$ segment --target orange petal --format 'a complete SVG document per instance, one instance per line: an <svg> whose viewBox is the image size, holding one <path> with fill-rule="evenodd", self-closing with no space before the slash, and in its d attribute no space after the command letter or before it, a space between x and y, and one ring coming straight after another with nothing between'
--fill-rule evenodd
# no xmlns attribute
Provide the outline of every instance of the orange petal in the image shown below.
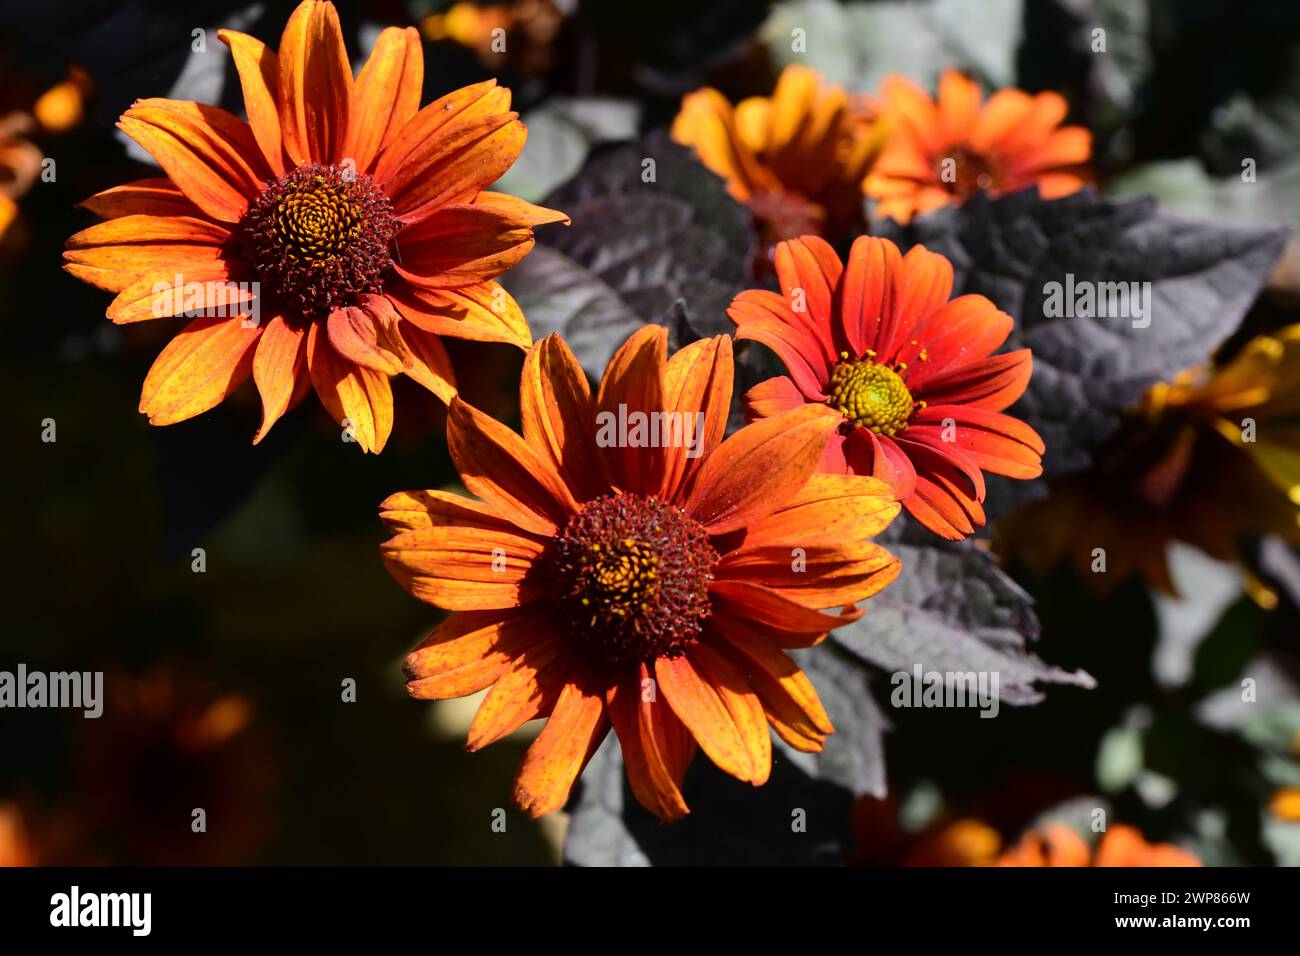
<svg viewBox="0 0 1300 956"><path fill-rule="evenodd" d="M215 269L230 269L224 247L206 242L160 242L128 243L68 249L64 254L64 269L71 274L107 291L120 293L139 280L143 274L167 274L208 273ZM80 238L82 234L77 234L70 242Z"/></svg>
<svg viewBox="0 0 1300 956"><path fill-rule="evenodd" d="M254 445L259 443L293 402L295 397L305 389L309 380L307 368L307 335L305 330L292 326L281 316L276 315L266 324L255 355L253 366L253 377L262 400L263 416L261 425L253 440Z"/></svg>
<svg viewBox="0 0 1300 956"><path fill-rule="evenodd" d="M376 179L382 182L390 180L401 170L409 178L417 166L423 165L429 154L437 149L438 132L463 126L466 122L509 111L510 90L498 87L496 79L489 79L451 92L427 105L399 129L394 140L382 150L375 172Z"/></svg>
<svg viewBox="0 0 1300 956"><path fill-rule="evenodd" d="M915 426L940 430L940 440L949 439L946 449L955 449L970 457L979 469L1021 479L1032 479L1042 474L1041 456L1045 450L1043 440L1033 428L1012 416L971 406L945 405L930 405L913 420ZM917 429L910 426L903 435L910 435ZM945 429L946 422L953 424L950 432Z"/></svg>
<svg viewBox="0 0 1300 956"><path fill-rule="evenodd" d="M719 631L725 639L721 648L738 668L762 702L768 721L781 738L795 749L806 752L822 751L827 736L835 731L812 683L793 660L759 631L731 624L728 619L727 631Z"/></svg>
<svg viewBox="0 0 1300 956"><path fill-rule="evenodd" d="M508 170L522 150L527 131L514 112L498 112L490 115L453 120L433 138L428 148L419 149L385 184L386 191L392 200L395 213L403 222L416 223L444 204L467 202Z"/></svg>
<svg viewBox="0 0 1300 956"><path fill-rule="evenodd" d="M329 316L326 325L330 344L339 355L346 360L388 376L404 371L409 360L409 351L397 327L400 318L388 300L380 294L363 297L358 305L335 309Z"/></svg>
<svg viewBox="0 0 1300 956"><path fill-rule="evenodd" d="M448 337L476 341L502 342L527 350L533 339L519 305L495 280L452 290L422 289L399 280L388 284L385 291L405 319L427 332Z"/></svg>
<svg viewBox="0 0 1300 956"><path fill-rule="evenodd" d="M578 508L567 486L551 464L513 431L456 397L451 403L447 426L448 449L467 489L494 505L500 514L526 530L553 535Z"/></svg>
<svg viewBox="0 0 1300 956"><path fill-rule="evenodd" d="M668 446L664 451L666 460L664 478L658 497L664 501L676 501L681 490L687 487L704 460L718 448L724 437L730 409L734 371L731 338L721 334L711 339L694 342L674 354L667 362L664 379L666 411L679 413L682 417L682 441Z"/></svg>
<svg viewBox="0 0 1300 956"><path fill-rule="evenodd" d="M493 202L441 206L415 225L398 232L395 271L413 285L427 289L457 288L491 280L518 264L535 243L532 230L535 225L567 219L563 214L517 200L517 205Z"/></svg>
<svg viewBox="0 0 1300 956"><path fill-rule="evenodd" d="M279 111L284 149L296 166L314 162L326 165L341 162L351 109L353 80L337 12L332 4L323 0L303 0L286 23L279 50Z"/></svg>
<svg viewBox="0 0 1300 956"><path fill-rule="evenodd" d="M862 616L862 610L845 610L837 614L826 613L805 606L787 597L778 591L749 581L737 580L715 580L709 588L715 604L715 616L727 615L737 619L763 625L775 632L772 636L782 647L805 646L817 643L831 629L853 621Z"/></svg>
<svg viewBox="0 0 1300 956"><path fill-rule="evenodd" d="M249 126L224 110L198 103L161 99L139 100L123 115L118 124L123 131L151 154L186 196L208 215L223 222L235 223L241 219L250 201L258 196L270 174Z"/></svg>
<svg viewBox="0 0 1300 956"><path fill-rule="evenodd" d="M597 395L596 440L602 449L613 483L623 491L651 495L661 487L665 458L656 448L634 447L630 443L636 439L634 414L645 415L644 440L649 441L649 415L664 410L664 373L668 331L663 326L647 325L634 332L613 355L602 378ZM618 432L618 424L628 422L627 442Z"/></svg>
<svg viewBox="0 0 1300 956"><path fill-rule="evenodd" d="M390 574L416 598L442 608L457 611L494 609L520 606L537 599L542 593L535 581L534 567L544 548L536 539L509 531L449 524L400 534L381 545L381 555Z"/></svg>
<svg viewBox="0 0 1300 956"><path fill-rule="evenodd" d="M322 403L334 419L345 427L349 436L366 452L381 452L390 434L393 421L393 406L391 388L388 376L356 364L340 356L330 344L326 333L321 330L319 323L312 323L308 335L308 366L311 380Z"/></svg>
<svg viewBox="0 0 1300 956"><path fill-rule="evenodd" d="M585 501L609 491L608 479L604 474L604 461L595 443L593 402L586 374L562 338L553 332L531 348L525 360L521 378L521 417L524 438L533 449L548 459L554 469L564 477L576 500Z"/></svg>
<svg viewBox="0 0 1300 956"><path fill-rule="evenodd" d="M968 479L955 464L938 452L923 446L913 444L907 451L916 468L917 477L914 491L902 501L904 506L913 517L934 533L948 540L961 540L985 523L985 513Z"/></svg>
<svg viewBox="0 0 1300 956"><path fill-rule="evenodd" d="M746 392L743 400L748 419L772 417L794 409L809 401L788 376L779 376L759 383Z"/></svg>
<svg viewBox="0 0 1300 956"><path fill-rule="evenodd" d="M792 500L815 471L827 442L843 419L825 405L807 405L773 418L762 419L744 427L727 439L699 470L685 506L685 511L716 535L736 530L773 512Z"/></svg>
<svg viewBox="0 0 1300 956"><path fill-rule="evenodd" d="M408 349L408 360L410 364L404 369L405 374L433 393L444 403L449 403L457 393L456 381L450 357L439 337L412 325L408 324L400 333Z"/></svg>
<svg viewBox="0 0 1300 956"><path fill-rule="evenodd" d="M608 731L603 696L571 682L564 687L545 727L526 753L515 780L515 801L533 819L559 809L564 805L574 782Z"/></svg>
<svg viewBox="0 0 1300 956"><path fill-rule="evenodd" d="M939 121L945 141L954 144L966 142L971 134L978 119L981 105L980 86L973 80L956 70L948 69L940 77L938 96Z"/></svg>
<svg viewBox="0 0 1300 956"><path fill-rule="evenodd" d="M424 530L443 525L452 524L501 530L517 530L513 524L500 516L488 504L457 494L435 490L394 492L379 505L380 518L390 532L397 533L410 530Z"/></svg>
<svg viewBox="0 0 1300 956"><path fill-rule="evenodd" d="M806 236L798 239L781 242L776 247L775 264L783 295L792 307L791 313L797 324L806 329L821 347L823 356L829 362L834 362L838 353L831 330L833 296L843 270L839 257L828 243L816 236Z"/></svg>
<svg viewBox="0 0 1300 956"><path fill-rule="evenodd" d="M932 377L927 376L919 387L913 387L913 398L935 405L946 404L964 405L999 411L1008 407L1021 397L1029 383L1032 371L1032 359L1029 349L1022 349L992 356L947 369Z"/></svg>
<svg viewBox="0 0 1300 956"><path fill-rule="evenodd" d="M895 332L897 320L894 307L895 276L901 269L902 257L896 245L888 239L865 236L857 238L851 247L847 266L839 291L839 310L846 338L857 358L869 349L883 356L897 337Z"/></svg>
<svg viewBox="0 0 1300 956"><path fill-rule="evenodd" d="M903 257L896 273L893 306L894 317L889 340L880 341L878 361L891 362L904 350L918 347L912 341L920 342L919 329L931 315L948 303L951 295L954 275L950 261L941 255L931 252L922 245L912 247Z"/></svg>
<svg viewBox="0 0 1300 956"><path fill-rule="evenodd" d="M1031 171L1079 165L1088 162L1091 154L1091 131L1082 127L1072 126L1056 130L1043 145L1022 152L1016 158L1016 169L1026 171Z"/></svg>
<svg viewBox="0 0 1300 956"><path fill-rule="evenodd" d="M1068 105L1064 97L1053 91L1046 91L1031 96L1028 110L1022 118L1001 137L995 148L1014 159L1027 152L1041 147L1051 136L1068 114Z"/></svg>
<svg viewBox="0 0 1300 956"><path fill-rule="evenodd" d="M354 160L358 172L369 173L382 149L394 140L399 132L418 112L424 77L423 53L419 32L413 27L401 28L391 27L381 31L370 56L357 78L349 128L343 145L343 155Z"/></svg>
<svg viewBox="0 0 1300 956"><path fill-rule="evenodd" d="M681 792L682 778L695 750L695 741L667 703L647 691L654 686L647 664L641 663L631 677L611 690L608 701L608 713L619 739L629 783L638 801L666 823L686 815L690 811Z"/></svg>
<svg viewBox="0 0 1300 956"><path fill-rule="evenodd" d="M459 612L451 615L405 658L403 669L408 681L407 690L411 696L423 699L440 699L464 696L477 692L492 684L504 671L512 659L523 653L540 639L543 613L528 609Z"/></svg>
<svg viewBox="0 0 1300 956"><path fill-rule="evenodd" d="M198 217L202 213L169 179L160 177L143 179L104 190L83 201L80 205L103 219L109 219L131 215L147 215L165 217L181 216Z"/></svg>
<svg viewBox="0 0 1300 956"><path fill-rule="evenodd" d="M904 76L892 74L881 79L881 89L886 104L886 114L894 129L894 135L904 135L914 139L917 144L930 155L937 155L944 145L937 107L933 100L915 82Z"/></svg>
<svg viewBox="0 0 1300 956"><path fill-rule="evenodd" d="M693 148L703 164L727 182L728 190L737 200L744 202L757 193L768 191L777 185L773 175L764 169L752 151L743 141L735 124L731 104L717 90L705 88L690 93L683 97L681 108L673 124L671 134L674 141Z"/></svg>
<svg viewBox="0 0 1300 956"><path fill-rule="evenodd" d="M476 711L468 733L466 749L474 752L512 733L526 722L548 713L553 710L572 668L562 634L551 632L509 662Z"/></svg>
<svg viewBox="0 0 1300 956"><path fill-rule="evenodd" d="M907 381L919 385L932 376L953 366L985 358L1006 340L1014 325L1014 320L981 294L965 294L944 304L916 329L915 344L909 343L899 352L899 359L912 367ZM926 358L918 358L923 351Z"/></svg>
<svg viewBox="0 0 1300 956"><path fill-rule="evenodd" d="M263 330L257 326L247 327L239 317L197 318L169 342L152 366L144 382L139 409L155 425L165 425L188 419L214 407L248 378L251 373L255 346Z"/></svg>
<svg viewBox="0 0 1300 956"><path fill-rule="evenodd" d="M674 712L711 760L721 769L739 779L759 785L766 780L770 769L770 739L760 705L752 691L735 670L724 665L713 668L720 657L715 651L699 656L660 657L655 662L655 676L659 687ZM768 748L764 760L761 739L766 741Z"/></svg>
<svg viewBox="0 0 1300 956"><path fill-rule="evenodd" d="M230 238L230 230L220 223L201 218L165 215L133 214L113 218L78 232L67 240L67 247L72 250L128 244L152 245L172 242L186 244L219 246Z"/></svg>
<svg viewBox="0 0 1300 956"><path fill-rule="evenodd" d="M749 582L773 589L785 597L809 608L821 608L851 604L865 600L880 592L896 579L901 568L900 562L884 548L870 541L846 541L838 548L800 548L797 555L789 547L770 547L750 548L724 556L716 570L716 581L729 580Z"/></svg>
<svg viewBox="0 0 1300 956"><path fill-rule="evenodd" d="M812 476L794 498L781 508L747 526L741 539L731 554L741 554L753 548L847 549L846 554L859 556L854 550L869 538L882 532L899 512L900 507L887 483L869 476L818 473Z"/></svg>
<svg viewBox="0 0 1300 956"><path fill-rule="evenodd" d="M286 173L283 151L278 102L279 67L276 55L266 44L254 37L233 30L218 30L218 37L230 49L240 81L246 111L253 134L270 169L279 178Z"/></svg>
<svg viewBox="0 0 1300 956"><path fill-rule="evenodd" d="M826 400L825 388L830 378L830 364L820 340L792 311L791 304L784 296L765 290L746 290L736 296L727 310L727 315L737 325L736 340L749 339L761 342L776 353L801 391L810 398Z"/></svg>
<svg viewBox="0 0 1300 956"><path fill-rule="evenodd" d="M1022 125L1034 108L1033 98L1019 89L1008 88L997 91L989 97L970 137L970 144L976 151L985 152L995 147Z"/></svg>
<svg viewBox="0 0 1300 956"><path fill-rule="evenodd" d="M249 314L255 295L250 275L241 263L232 263L220 259L190 264L182 272L172 268L143 273L122 289L106 310L106 316L117 325L183 314L190 317L205 316L231 316ZM235 281L235 269L245 281L241 284Z"/></svg>

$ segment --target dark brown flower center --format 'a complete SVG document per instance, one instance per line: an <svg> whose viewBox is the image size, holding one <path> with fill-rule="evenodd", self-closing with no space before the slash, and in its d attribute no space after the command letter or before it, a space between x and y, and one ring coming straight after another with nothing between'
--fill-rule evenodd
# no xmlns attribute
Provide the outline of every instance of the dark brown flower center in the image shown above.
<svg viewBox="0 0 1300 956"><path fill-rule="evenodd" d="M245 250L259 277L272 291L307 318L317 318L364 295L382 291L383 278L392 266L391 249L396 229L391 203L373 180L346 167L310 165L297 168L267 188L250 207L241 225Z"/></svg>
<svg viewBox="0 0 1300 956"><path fill-rule="evenodd" d="M949 191L963 200L979 192L999 192L1004 188L1006 176L999 163L988 156L968 148L958 147L950 150L940 162L941 179ZM951 167L946 161L952 160Z"/></svg>
<svg viewBox="0 0 1300 956"><path fill-rule="evenodd" d="M560 622L595 659L609 665L629 664L678 654L698 638L711 611L708 591L718 557L704 528L677 508L652 498L627 493L595 498L568 522L555 541L549 560Z"/></svg>

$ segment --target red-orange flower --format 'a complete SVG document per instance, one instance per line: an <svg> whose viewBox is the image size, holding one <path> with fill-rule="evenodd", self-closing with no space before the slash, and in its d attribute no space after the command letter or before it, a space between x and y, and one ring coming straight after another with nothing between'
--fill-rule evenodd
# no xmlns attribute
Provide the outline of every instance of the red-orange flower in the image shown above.
<svg viewBox="0 0 1300 956"><path fill-rule="evenodd" d="M807 236L777 246L776 267L782 292L747 290L736 297L728 311L740 339L754 339L774 350L790 374L755 385L744 397L750 419L764 419L807 404L827 405L842 413L841 426L829 437L821 468L830 473L873 475L888 482L910 514L945 539L960 539L984 524L985 472L1029 479L1041 474L1042 440L1030 426L1001 412L1024 393L1032 369L1028 349L993 355L1011 333L1013 320L980 294L950 299L954 273L948 260L917 245L904 257L890 240L864 236L854 241L846 267L826 241Z"/></svg>
<svg viewBox="0 0 1300 956"><path fill-rule="evenodd" d="M892 75L882 80L882 116L892 129L889 141L865 183L866 192L878 201L877 213L905 223L918 214L963 201L979 191L996 196L1036 185L1045 198L1060 197L1079 190L1088 180L1087 164L1091 154L1091 133L1083 127L1060 125L1068 110L1065 100L1053 91L1031 95L1013 88L996 91L983 105L978 83L950 69L940 79L937 101L904 76Z"/></svg>
<svg viewBox="0 0 1300 956"><path fill-rule="evenodd" d="M1094 854L1079 835L1062 823L1048 825L1043 832L1031 831L1025 833L1017 844L1007 849L998 859L997 865L1019 867L1195 867L1203 865L1195 855L1174 845L1148 843L1142 833L1132 826L1117 824L1110 827L1103 836Z"/></svg>
<svg viewBox="0 0 1300 956"><path fill-rule="evenodd" d="M424 63L415 28L383 30L369 60L354 80L334 6L319 0L303 0L287 23L278 55L252 36L222 30L241 80L248 123L210 105L162 99L138 100L118 125L157 159L167 177L143 180L96 194L84 204L107 221L72 236L65 257L68 272L117 296L106 313L117 324L183 314L197 317L165 348L146 377L139 409L156 425L175 423L211 409L252 375L265 409L255 442L313 387L325 407L366 451L382 450L393 422L390 376L404 373L446 401L455 393L454 376L440 336L528 345L531 339L519 307L493 279L521 260L533 245L532 227L566 216L486 189L515 161L526 138L506 90L489 81L457 90L419 109Z"/></svg>
<svg viewBox="0 0 1300 956"><path fill-rule="evenodd" d="M743 428L723 442L733 376L731 341L726 335L696 342L666 360L666 331L654 325L637 332L615 354L594 397L582 370L561 338L550 335L528 352L521 385L523 437L456 398L450 405L447 445L466 487L482 501L440 491L399 492L381 504L381 516L395 536L382 549L390 573L417 597L455 612L405 659L409 693L420 698L460 697L491 687L470 728L467 748L477 751L536 717L550 718L518 770L515 799L533 817L561 808L587 760L613 725L636 798L665 821L689 812L680 786L697 744L721 769L756 786L766 781L772 763L768 725L797 750L818 751L833 729L812 685L784 649L815 644L832 628L861 616L851 605L883 589L898 574L898 561L867 538L881 531L900 509L884 484L868 477L814 474L826 440L839 420L825 408L805 408Z"/></svg>

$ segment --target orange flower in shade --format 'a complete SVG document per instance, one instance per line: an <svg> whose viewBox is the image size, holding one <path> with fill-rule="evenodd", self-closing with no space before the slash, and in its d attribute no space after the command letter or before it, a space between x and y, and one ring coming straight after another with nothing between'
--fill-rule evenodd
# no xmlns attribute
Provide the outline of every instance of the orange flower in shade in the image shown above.
<svg viewBox="0 0 1300 956"><path fill-rule="evenodd" d="M1300 787L1291 786L1278 789L1270 800L1269 808L1270 812L1275 819L1288 822L1300 822Z"/></svg>
<svg viewBox="0 0 1300 956"><path fill-rule="evenodd" d="M1006 850L997 861L998 866L1027 867L1196 867L1203 865L1193 854L1172 844L1152 844L1147 842L1141 832L1132 826L1117 824L1107 830L1097 847L1095 855L1077 833L1063 824L1055 823L1047 826L1042 832L1028 831L1016 845Z"/></svg>
<svg viewBox="0 0 1300 956"><path fill-rule="evenodd" d="M1252 571L1242 543L1265 534L1300 544L1300 323L1255 337L1213 366L1187 370L1151 386L1101 449L1089 471L1054 480L1049 496L1018 509L1000 522L994 548L1007 560L1021 563L1040 575L1061 562L1070 562L1092 592L1104 595L1135 575L1165 593L1177 594L1167 557L1173 541L1185 541L1220 561L1238 564L1245 570L1248 594L1265 609L1275 606L1279 596ZM1096 573L1097 548L1106 554L1105 573Z"/></svg>
<svg viewBox="0 0 1300 956"><path fill-rule="evenodd" d="M737 326L736 338L757 340L775 351L790 374L757 384L744 397L750 420L765 419L807 404L830 406L841 414L841 425L828 438L821 469L829 473L873 475L887 481L910 514L936 534L956 541L984 524L985 472L1031 479L1041 473L1042 440L1030 426L1001 412L1024 393L1032 369L1028 349L993 355L1012 330L1013 320L981 295L964 295L950 301L954 273L948 260L917 245L904 257L890 240L863 236L854 241L846 267L826 241L807 236L777 245L775 264L782 292L748 290L736 296L727 312Z"/></svg>
<svg viewBox="0 0 1300 956"><path fill-rule="evenodd" d="M28 867L37 865L39 857L27 830L22 811L15 801L0 802L0 868L11 867Z"/></svg>
<svg viewBox="0 0 1300 956"><path fill-rule="evenodd" d="M822 84L816 72L795 64L783 70L771 98L751 97L734 106L718 91L707 87L686 95L671 130L674 140L695 149L702 163L725 180L732 196L748 206L757 221L764 247L805 233L835 235L861 222L863 215L863 182L884 141L884 129L861 101L850 97L841 87Z"/></svg>
<svg viewBox="0 0 1300 956"><path fill-rule="evenodd" d="M899 572L897 559L870 541L900 510L883 483L868 477L815 474L823 446L839 420L824 407L805 408L743 428L723 442L733 376L731 341L726 335L696 342L666 360L666 330L652 325L637 332L615 354L594 397L579 364L561 338L550 335L527 353L521 387L523 438L460 400L452 400L447 427L449 449L466 487L482 501L440 491L399 492L381 504L381 516L394 535L382 548L392 575L421 600L455 612L405 659L409 693L418 698L456 698L490 688L469 730L467 747L477 751L536 717L550 718L522 762L515 785L516 802L532 817L563 807L575 778L613 725L636 799L665 821L688 813L680 783L697 745L723 770L756 786L766 782L772 761L768 723L792 748L818 752L833 729L810 682L783 649L817 644L830 629L861 616L851 605L884 589ZM645 421L682 422L675 439L646 447ZM607 442L614 420L629 422L625 442ZM807 565L791 559L801 547Z"/></svg>
<svg viewBox="0 0 1300 956"><path fill-rule="evenodd" d="M998 90L983 105L978 83L950 69L940 77L937 102L908 78L892 74L882 81L882 116L892 130L887 144L866 182L866 192L878 201L877 214L902 222L984 191L994 197L1036 185L1044 198L1057 198L1079 190L1088 180L1087 164L1091 154L1091 133L1083 127L1060 125L1068 110L1065 100L1053 91L1031 95L1017 89Z"/></svg>
<svg viewBox="0 0 1300 956"><path fill-rule="evenodd" d="M540 76L550 68L556 56L555 47L565 16L553 0L513 0L503 3L481 4L464 0L453 4L446 11L429 15L421 23L422 33L431 41L450 40L473 52L484 67L494 71L510 69L526 77Z"/></svg>
<svg viewBox="0 0 1300 956"><path fill-rule="evenodd" d="M117 324L181 314L198 316L165 348L146 377L139 409L156 425L175 423L211 409L251 375L261 395L264 414L255 442L313 387L326 408L368 452L382 449L393 425L391 376L404 373L446 401L455 393L454 376L440 336L528 345L531 337L519 308L494 280L530 251L534 225L567 219L562 214L486 190L517 158L527 133L510 107L510 93L488 81L456 91L419 110L424 71L419 36L415 28L385 30L355 81L332 3L305 0L289 18L278 55L252 36L222 30L241 81L249 122L209 105L162 99L138 100L118 125L157 160L167 175L100 192L84 204L106 220L69 239L65 268L73 275L117 295L106 313Z"/></svg>

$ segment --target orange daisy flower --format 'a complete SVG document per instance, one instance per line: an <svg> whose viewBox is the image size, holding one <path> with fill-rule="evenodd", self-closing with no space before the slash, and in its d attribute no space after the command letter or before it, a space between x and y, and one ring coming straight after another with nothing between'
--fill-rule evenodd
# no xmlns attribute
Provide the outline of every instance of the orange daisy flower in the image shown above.
<svg viewBox="0 0 1300 956"><path fill-rule="evenodd" d="M757 222L764 247L805 233L835 235L863 220L863 182L884 141L884 130L861 99L850 97L841 87L823 84L816 72L795 64L784 68L771 97L751 97L733 107L719 91L707 87L686 95L672 127L672 139L695 149L702 163L725 180L731 196L748 206Z"/></svg>
<svg viewBox="0 0 1300 956"><path fill-rule="evenodd" d="M419 109L424 67L417 30L387 28L354 81L333 4L304 0L288 20L278 55L256 38L229 30L218 34L232 51L250 121L199 103L154 99L138 101L120 118L119 127L153 155L167 175L103 191L84 204L106 220L70 238L64 268L79 278L118 295L106 312L116 324L182 314L198 316L165 348L146 377L139 409L156 425L176 423L214 407L251 375L260 393L265 414L255 442L311 389L365 451L381 451L393 425L391 376L404 373L446 401L455 393L454 376L440 335L526 346L532 341L520 309L493 279L520 261L533 245L533 226L566 219L565 215L486 190L517 158L527 133L510 107L510 93L489 81L457 90Z"/></svg>
<svg viewBox="0 0 1300 956"><path fill-rule="evenodd" d="M1004 852L997 862L998 866L1031 867L1197 867L1203 865L1195 855L1174 845L1148 843L1141 832L1132 826L1117 824L1107 830L1097 847L1095 855L1077 833L1063 824L1056 823L1048 826L1044 832L1028 831L1018 843Z"/></svg>
<svg viewBox="0 0 1300 956"><path fill-rule="evenodd" d="M833 729L812 685L784 649L817 644L829 630L862 615L852 606L893 581L900 564L868 538L882 530L900 509L884 484L868 477L815 475L822 448L839 420L824 408L805 408L742 429L723 442L733 376L731 341L726 335L696 342L666 360L666 329L652 325L637 332L615 354L594 397L580 366L562 339L552 334L529 350L521 381L523 437L456 398L450 405L447 446L467 488L482 501L434 490L397 493L381 504L381 517L395 536L382 547L387 568L416 597L455 612L405 659L409 693L418 698L456 698L490 688L469 730L467 748L478 751L536 717L550 718L523 760L515 784L515 801L534 818L562 807L576 778L612 725L620 742L631 786L638 800L665 821L688 813L680 783L697 745L724 771L758 786L767 780L772 760L768 723L792 748L818 752Z"/></svg>
<svg viewBox="0 0 1300 956"><path fill-rule="evenodd" d="M775 262L782 293L750 289L737 295L727 313L737 327L736 338L760 341L776 353L790 374L757 384L744 397L750 420L770 418L806 404L830 406L841 414L841 426L829 435L821 467L829 473L873 475L887 481L912 516L943 538L959 540L984 524L985 472L1029 479L1042 473L1043 441L1031 427L1001 412L1025 392L1033 363L1028 349L993 355L1010 334L1014 321L981 295L964 295L950 301L954 273L948 260L917 245L904 257L890 240L864 236L854 241L846 267L824 239L807 236L777 245Z"/></svg>
<svg viewBox="0 0 1300 956"><path fill-rule="evenodd" d="M867 193L878 201L878 214L906 224L913 216L961 202L978 192L998 196L1036 185L1044 198L1057 198L1080 190L1088 180L1087 164L1091 155L1091 132L1081 126L1060 126L1068 110L1065 100L1053 91L1031 95L1015 88L996 91L983 105L978 84L953 69L942 74L936 101L905 76L891 75L882 80L882 115L892 128L889 140L865 184Z"/></svg>
<svg viewBox="0 0 1300 956"><path fill-rule="evenodd" d="M1178 595L1167 558L1170 543L1183 540L1222 562L1237 564L1244 570L1248 594L1265 609L1275 607L1279 596L1254 573L1242 543L1267 534L1300 546L1300 327L1299 323L1251 339L1232 356L1211 366L1192 368L1151 386L1123 420L1086 472L1054 480L1050 495L1016 510L999 523L995 548L1005 559L1019 561L1040 575L1061 562L1070 561L1091 591L1104 596L1135 574L1160 591ZM1105 573L1097 573L1097 548L1106 556Z"/></svg>

